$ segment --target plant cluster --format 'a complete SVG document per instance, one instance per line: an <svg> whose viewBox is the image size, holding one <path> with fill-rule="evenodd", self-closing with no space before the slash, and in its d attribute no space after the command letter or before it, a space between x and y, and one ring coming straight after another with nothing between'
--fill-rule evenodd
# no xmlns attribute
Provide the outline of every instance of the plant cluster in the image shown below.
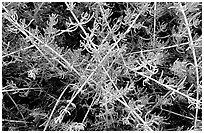
<svg viewBox="0 0 204 133"><path fill-rule="evenodd" d="M2 93L3 97L2 102L2 130L6 130L13 131L18 130L43 131L48 130L52 131L113 130L119 131L124 130L151 131L202 130L202 47L202 2L145 2L141 3L137 2L97 2L65 3L49 2L2 2Z"/></svg>

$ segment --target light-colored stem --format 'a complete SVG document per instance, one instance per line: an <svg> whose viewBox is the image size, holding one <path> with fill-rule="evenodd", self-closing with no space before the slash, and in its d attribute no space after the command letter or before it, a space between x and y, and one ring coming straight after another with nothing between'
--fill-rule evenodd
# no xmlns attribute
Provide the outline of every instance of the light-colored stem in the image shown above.
<svg viewBox="0 0 204 133"><path fill-rule="evenodd" d="M195 115L194 128L195 130L197 127L198 111L199 105L199 101L198 103L199 97L199 85L200 87L199 82L199 77L198 66L196 57L195 50L193 42L193 39L191 33L190 27L188 22L187 17L185 13L184 9L181 3L179 3L180 7L180 11L182 12L184 19L186 27L188 32L190 43L190 47L192 51L194 63L195 68L196 72L196 85L197 85L196 89L197 87L196 92L197 90L196 95L196 102L197 100L196 105L196 111Z"/></svg>

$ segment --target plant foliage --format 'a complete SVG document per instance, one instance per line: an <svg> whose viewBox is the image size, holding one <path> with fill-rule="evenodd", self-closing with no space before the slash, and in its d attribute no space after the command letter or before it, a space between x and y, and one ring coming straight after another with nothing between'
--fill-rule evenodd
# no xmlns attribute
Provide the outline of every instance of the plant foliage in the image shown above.
<svg viewBox="0 0 204 133"><path fill-rule="evenodd" d="M73 2L2 2L2 92L3 97L2 104L2 130L17 131L15 130L40 131L74 131L91 130L96 131L111 130L122 131L126 130L147 131L153 131L202 130L202 73L202 2L145 2L141 3L137 2L83 2L79 3Z"/></svg>

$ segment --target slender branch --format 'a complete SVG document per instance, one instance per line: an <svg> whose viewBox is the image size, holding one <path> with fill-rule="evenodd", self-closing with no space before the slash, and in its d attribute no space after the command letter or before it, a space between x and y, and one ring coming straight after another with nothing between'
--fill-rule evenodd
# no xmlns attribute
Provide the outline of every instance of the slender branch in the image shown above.
<svg viewBox="0 0 204 133"><path fill-rule="evenodd" d="M13 99L7 91L6 93L14 104L19 112L24 121L24 123L27 127L28 126L25 121L26 121L25 118L19 108L15 101Z"/></svg>
<svg viewBox="0 0 204 133"><path fill-rule="evenodd" d="M2 119L2 122L6 122L19 123L31 123L33 122L22 121L14 120Z"/></svg>
<svg viewBox="0 0 204 133"><path fill-rule="evenodd" d="M172 90L170 91L175 92L183 96L188 99L193 101L197 103L202 103L199 99L195 99L181 92L180 91L173 88L168 85L161 83L158 81L148 76L147 76L141 72L138 72L133 70L134 72L144 77L149 79L162 86L168 89L168 90ZM132 70L131 68L127 67L128 68Z"/></svg>
<svg viewBox="0 0 204 133"><path fill-rule="evenodd" d="M93 105L97 95L98 95L96 92L95 96L94 96L92 101L88 109L88 110L85 115L82 121L82 123L84 123L87 117L89 112L90 112L92 105Z"/></svg>
<svg viewBox="0 0 204 133"><path fill-rule="evenodd" d="M194 120L194 118L182 115L178 113L168 110L161 108L161 110L168 112L181 117L191 120ZM202 121L200 120L198 119L198 121Z"/></svg>
<svg viewBox="0 0 204 133"><path fill-rule="evenodd" d="M144 54L144 52L148 52L160 50L163 50L172 48L185 45L189 45L190 42L184 42L186 43L177 44L165 47L155 48L156 49L143 50L135 52L129 53L125 54L127 55L136 54L143 52ZM198 42L203 40L200 38L194 41L192 42Z"/></svg>
<svg viewBox="0 0 204 133"><path fill-rule="evenodd" d="M63 91L57 100L54 107L53 108L51 113L48 119L43 131L46 131L47 128L53 115L56 108L60 101L60 100L66 91L67 89L70 85L69 83L64 89Z"/></svg>
<svg viewBox="0 0 204 133"><path fill-rule="evenodd" d="M22 88L14 89L10 89L6 90L7 86L6 88L4 87L2 91L3 93L8 92L18 91L31 90L42 90L44 88Z"/></svg>
<svg viewBox="0 0 204 133"><path fill-rule="evenodd" d="M197 102L196 105L196 111L195 115L194 128L195 130L197 127L198 111L199 105L199 101L198 103L199 97L199 77L198 66L196 56L195 50L193 42L193 38L192 37L191 32L187 18L187 17L184 11L183 7L181 3L179 3L180 7L180 11L182 12L184 19L186 27L188 32L190 43L190 47L192 51L194 63L196 72L196 81L197 87L196 92L197 90L196 97Z"/></svg>
<svg viewBox="0 0 204 133"><path fill-rule="evenodd" d="M2 58L4 58L8 56L12 55L21 51L22 51L35 47L34 43L33 45L27 46L29 47L22 48L18 50L12 52L5 55L2 55Z"/></svg>
<svg viewBox="0 0 204 133"><path fill-rule="evenodd" d="M156 6L157 2L154 2L154 29L153 33L154 31L153 36L153 41L155 47L156 45L156 9L157 7Z"/></svg>

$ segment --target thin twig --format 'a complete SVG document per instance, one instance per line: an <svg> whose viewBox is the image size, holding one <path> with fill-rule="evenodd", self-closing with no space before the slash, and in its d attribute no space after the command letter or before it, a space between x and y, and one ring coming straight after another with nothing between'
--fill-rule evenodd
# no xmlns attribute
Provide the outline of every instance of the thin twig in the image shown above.
<svg viewBox="0 0 204 133"><path fill-rule="evenodd" d="M154 46L156 46L156 9L157 7L156 6L157 2L154 2L154 27L153 40Z"/></svg>
<svg viewBox="0 0 204 133"><path fill-rule="evenodd" d="M22 113L18 107L18 106L14 100L13 99L7 91L6 93L14 104L22 117L25 122L26 121L25 118ZM28 126L28 125L24 122L25 126L29 127Z"/></svg>
<svg viewBox="0 0 204 133"><path fill-rule="evenodd" d="M33 123L31 122L24 121L14 120L2 119L2 122L6 122L19 123Z"/></svg>
<svg viewBox="0 0 204 133"><path fill-rule="evenodd" d="M84 123L87 117L89 112L90 112L92 105L93 105L97 95L98 95L96 92L95 96L94 96L92 101L88 109L88 110L85 115L82 121L82 123Z"/></svg>
<svg viewBox="0 0 204 133"><path fill-rule="evenodd" d="M144 52L148 52L160 50L163 50L172 48L185 45L189 45L190 42L184 42L186 43L177 44L165 47L155 48L156 49L143 50L135 52L129 53L125 54L127 55L136 54L143 52L144 54ZM192 42L197 42L202 41L200 37L199 39L198 39Z"/></svg>
<svg viewBox="0 0 204 133"><path fill-rule="evenodd" d="M49 117L43 131L45 131L47 128L53 115L56 108L60 101L60 100L65 92L66 92L67 88L72 84L68 84L64 89L63 91L57 100L55 104Z"/></svg>
<svg viewBox="0 0 204 133"><path fill-rule="evenodd" d="M162 86L169 90L172 90L170 91L175 92L183 96L188 99L193 101L197 103L202 103L199 99L195 99L189 96L188 95L181 92L180 91L173 88L168 85L161 83L155 79L153 79L153 78L148 76L141 72L137 72L133 70L133 71L138 74L153 81ZM129 68L130 69L132 70L133 69Z"/></svg>
<svg viewBox="0 0 204 133"><path fill-rule="evenodd" d="M11 89L7 89L9 90L5 89L8 87L5 88L5 86L2 91L3 93L8 92L18 91L16 92L20 91L29 90L41 90L45 88L25 88Z"/></svg>
<svg viewBox="0 0 204 133"><path fill-rule="evenodd" d="M194 118L182 115L178 113L168 110L161 108L161 110L171 113L178 116L183 117L190 120L196 120ZM200 120L198 119L198 121L202 121Z"/></svg>
<svg viewBox="0 0 204 133"><path fill-rule="evenodd" d="M199 101L199 77L198 66L196 57L195 50L193 42L193 38L192 37L191 32L187 18L187 17L184 11L183 7L181 3L179 3L180 7L180 11L182 12L184 19L186 27L188 32L190 43L190 47L192 51L194 63L196 72L196 81L197 87L196 92L197 90L196 99L197 100L196 107L195 119L194 124L194 129L198 128L197 127L198 112L199 104L198 99Z"/></svg>
<svg viewBox="0 0 204 133"><path fill-rule="evenodd" d="M8 56L12 55L21 51L22 51L35 47L35 45L33 44L27 47L23 48L22 48L16 51L14 51L5 55L2 55L2 58L4 58Z"/></svg>

